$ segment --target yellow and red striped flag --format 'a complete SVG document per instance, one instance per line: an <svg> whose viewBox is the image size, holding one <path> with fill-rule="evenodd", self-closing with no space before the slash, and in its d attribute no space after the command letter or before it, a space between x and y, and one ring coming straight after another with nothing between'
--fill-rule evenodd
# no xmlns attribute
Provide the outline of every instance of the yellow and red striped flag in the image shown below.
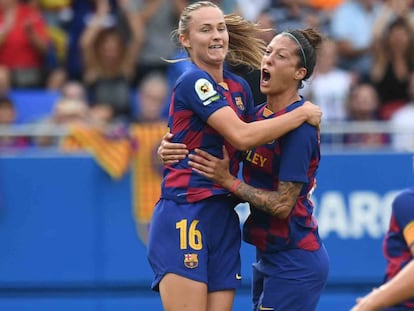
<svg viewBox="0 0 414 311"><path fill-rule="evenodd" d="M160 188L162 177L163 166L157 155L157 150L162 138L168 130L166 122L157 122L132 125L130 130L131 136L137 143L137 149L132 160L132 188L134 216L137 228L137 232L141 240L146 244L148 235L148 228L152 215L153 209L160 196Z"/></svg>
<svg viewBox="0 0 414 311"><path fill-rule="evenodd" d="M110 135L99 129L78 125L70 128L69 135L65 137L61 144L61 150L68 152L81 150L85 150L91 153L102 168L114 179L120 179L128 171L133 151L133 143L131 139L128 135Z"/></svg>

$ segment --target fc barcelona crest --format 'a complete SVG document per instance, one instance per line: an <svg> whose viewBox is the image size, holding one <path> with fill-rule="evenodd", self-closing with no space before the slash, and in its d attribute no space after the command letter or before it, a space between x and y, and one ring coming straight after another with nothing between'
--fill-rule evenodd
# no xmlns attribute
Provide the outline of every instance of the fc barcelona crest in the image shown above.
<svg viewBox="0 0 414 311"><path fill-rule="evenodd" d="M241 97L237 96L236 98L235 96L235 102L238 108L242 111L246 110L245 109L243 102Z"/></svg>
<svg viewBox="0 0 414 311"><path fill-rule="evenodd" d="M190 254L184 254L184 263L185 267L190 268L190 269L198 267L198 254L192 253L188 253Z"/></svg>

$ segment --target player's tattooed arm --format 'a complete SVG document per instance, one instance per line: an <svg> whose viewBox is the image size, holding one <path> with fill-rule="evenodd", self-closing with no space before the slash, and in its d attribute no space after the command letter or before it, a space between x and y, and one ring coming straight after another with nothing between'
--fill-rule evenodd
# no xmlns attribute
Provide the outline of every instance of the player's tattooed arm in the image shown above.
<svg viewBox="0 0 414 311"><path fill-rule="evenodd" d="M235 195L248 202L256 208L274 216L280 218L287 218L295 204L296 201L299 195L303 184L294 182L284 182L279 182L277 191L272 191L262 190L251 186L243 182L242 182L234 189L232 189ZM237 182L236 179L232 183Z"/></svg>
<svg viewBox="0 0 414 311"><path fill-rule="evenodd" d="M255 207L274 216L281 218L287 218L300 193L303 184L294 182L279 182L278 191L269 191L256 188L245 183L229 173L229 156L225 148L223 148L223 159L217 158L202 150L196 149L194 154L189 155L190 160L188 163L197 172L213 180L216 184L220 185L230 191L243 200L250 203Z"/></svg>

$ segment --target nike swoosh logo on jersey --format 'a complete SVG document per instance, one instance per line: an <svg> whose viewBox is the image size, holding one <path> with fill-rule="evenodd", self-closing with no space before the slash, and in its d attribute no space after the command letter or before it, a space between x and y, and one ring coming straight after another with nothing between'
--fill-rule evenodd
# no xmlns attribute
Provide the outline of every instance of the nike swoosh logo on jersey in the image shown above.
<svg viewBox="0 0 414 311"><path fill-rule="evenodd" d="M259 307L259 310L263 310L264 311L264 310L273 311L274 309L275 308L265 307L261 304Z"/></svg>
<svg viewBox="0 0 414 311"><path fill-rule="evenodd" d="M237 280L241 280L242 278L243 277L239 274L237 272L235 276Z"/></svg>

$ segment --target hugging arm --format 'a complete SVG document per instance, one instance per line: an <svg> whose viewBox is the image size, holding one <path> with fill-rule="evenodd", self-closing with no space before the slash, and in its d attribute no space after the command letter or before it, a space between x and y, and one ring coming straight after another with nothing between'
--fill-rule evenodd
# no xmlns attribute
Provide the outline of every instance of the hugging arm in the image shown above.
<svg viewBox="0 0 414 311"><path fill-rule="evenodd" d="M241 120L230 106L223 107L211 114L207 120L207 123L228 141L232 146L241 151L248 150L252 148L269 142L282 136L292 130L298 127L305 122L318 126L321 120L322 112L318 106L306 101L303 105L294 110L277 117L248 123Z"/></svg>
<svg viewBox="0 0 414 311"><path fill-rule="evenodd" d="M176 163L180 160L184 159L188 155L188 151L185 144L177 143L172 143L171 140L174 135L170 133L166 133L163 137L159 146L157 150L158 157L159 157L163 164L171 164Z"/></svg>
<svg viewBox="0 0 414 311"><path fill-rule="evenodd" d="M303 184L301 183L280 181L278 185L278 190L274 191L270 191L256 188L245 183L229 173L229 155L223 146L223 159L217 158L202 150L196 149L196 154L189 155L190 160L189 165L197 172L211 179L215 182L233 193L241 199L251 204L256 208L261 210L273 216L280 218L286 218L292 209L300 193Z"/></svg>
<svg viewBox="0 0 414 311"><path fill-rule="evenodd" d="M220 110L212 115L208 120L209 125L217 130L234 146L239 150L245 150L253 146L270 141L277 138L301 125L304 121L314 126L319 126L321 121L322 113L321 109L317 105L305 101L304 105L290 112L272 120L268 120L249 123L242 122L229 107ZM173 136L171 133L167 133L163 138L158 148L157 153L161 161L165 164L173 164L186 157L188 153L185 144L174 143L170 142Z"/></svg>

